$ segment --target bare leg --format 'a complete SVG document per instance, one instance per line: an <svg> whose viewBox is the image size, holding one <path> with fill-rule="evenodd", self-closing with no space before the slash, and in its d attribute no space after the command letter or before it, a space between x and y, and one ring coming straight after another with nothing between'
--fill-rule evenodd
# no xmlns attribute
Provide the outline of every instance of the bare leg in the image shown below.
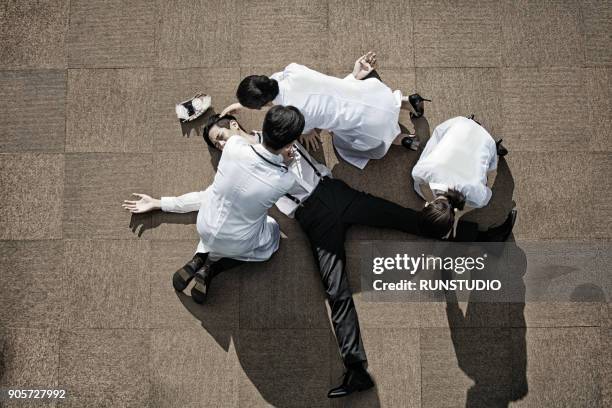
<svg viewBox="0 0 612 408"><path fill-rule="evenodd" d="M403 99L401 104L401 108L400 109L408 110L413 114L417 114L417 113L413 106L408 102L410 101L406 100Z"/></svg>
<svg viewBox="0 0 612 408"><path fill-rule="evenodd" d="M402 140L406 137L414 138L415 136L414 134L410 133L409 129L400 123L399 124L401 132L397 135L392 144L396 145L400 145L402 144Z"/></svg>

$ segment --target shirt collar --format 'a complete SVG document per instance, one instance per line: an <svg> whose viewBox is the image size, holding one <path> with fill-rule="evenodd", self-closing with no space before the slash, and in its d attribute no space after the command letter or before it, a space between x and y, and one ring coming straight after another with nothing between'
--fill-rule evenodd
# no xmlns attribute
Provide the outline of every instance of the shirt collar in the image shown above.
<svg viewBox="0 0 612 408"><path fill-rule="evenodd" d="M281 154L274 154L272 153L268 150L261 144L255 144L257 145L253 145L253 147L260 155L274 163L281 165L284 165L284 160Z"/></svg>
<svg viewBox="0 0 612 408"><path fill-rule="evenodd" d="M433 193L434 190L445 192L447 192L449 188L448 187L447 185L440 183L435 183L431 182L430 181L429 186Z"/></svg>
<svg viewBox="0 0 612 408"><path fill-rule="evenodd" d="M250 133L253 135L257 138L257 143L262 143L263 141L262 132L260 131L254 130Z"/></svg>

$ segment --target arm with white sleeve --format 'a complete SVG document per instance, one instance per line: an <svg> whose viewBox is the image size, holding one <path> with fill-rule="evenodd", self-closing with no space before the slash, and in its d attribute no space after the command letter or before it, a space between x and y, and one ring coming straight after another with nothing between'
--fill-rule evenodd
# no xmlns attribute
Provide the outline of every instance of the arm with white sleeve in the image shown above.
<svg viewBox="0 0 612 408"><path fill-rule="evenodd" d="M201 191L197 192L191 192L175 197L162 197L160 201L160 207L162 211L166 212L183 213L199 211L204 200L205 191Z"/></svg>
<svg viewBox="0 0 612 408"><path fill-rule="evenodd" d="M200 191L198 192L192 192L175 197L161 197L161 199L154 198L145 194L134 193L133 195L139 198L139 200L125 200L122 206L123 208L132 213L144 213L155 210L161 210L165 212L184 213L199 211L205 198L205 191Z"/></svg>

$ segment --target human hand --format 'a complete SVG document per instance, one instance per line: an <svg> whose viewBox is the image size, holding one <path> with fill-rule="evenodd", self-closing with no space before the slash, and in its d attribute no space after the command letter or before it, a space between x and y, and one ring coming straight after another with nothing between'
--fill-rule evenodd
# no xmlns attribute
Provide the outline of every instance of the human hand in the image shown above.
<svg viewBox="0 0 612 408"><path fill-rule="evenodd" d="M220 114L221 118L222 117L226 115L231 114L242 108L242 105L239 103L235 103L226 107Z"/></svg>
<svg viewBox="0 0 612 408"><path fill-rule="evenodd" d="M314 151L318 150L321 141L318 129L314 129L307 134L302 134L299 138L300 143L304 146L307 150Z"/></svg>
<svg viewBox="0 0 612 408"><path fill-rule="evenodd" d="M147 212L161 208L161 204L160 200L156 199L144 194L133 193L134 196L139 197L139 200L135 201L128 200L124 200L122 207L128 211L132 213L143 213Z"/></svg>
<svg viewBox="0 0 612 408"><path fill-rule="evenodd" d="M362 56L356 60L352 74L356 79L362 79L368 75L369 73L375 69L376 61L376 54L370 50L369 52Z"/></svg>

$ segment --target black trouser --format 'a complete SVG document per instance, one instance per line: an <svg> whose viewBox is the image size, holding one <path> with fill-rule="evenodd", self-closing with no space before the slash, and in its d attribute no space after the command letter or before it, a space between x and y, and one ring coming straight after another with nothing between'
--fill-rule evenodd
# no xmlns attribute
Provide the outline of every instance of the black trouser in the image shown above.
<svg viewBox="0 0 612 408"><path fill-rule="evenodd" d="M231 258L222 258L218 260L211 263L210 268L211 273L211 277L214 277L220 273L226 270L242 265L246 261L243 261ZM208 256L208 253L196 253L196 257L197 256L205 262Z"/></svg>
<svg viewBox="0 0 612 408"><path fill-rule="evenodd" d="M339 179L322 179L310 196L296 212L295 216L307 235L315 258L318 263L322 281L330 304L332 322L341 355L346 366L367 360L360 333L359 323L348 280L345 270L346 256L344 245L347 230L352 225L363 225L400 230L412 234L419 234L417 222L418 212L366 193L357 191ZM459 240L476 241L478 233L477 224L460 222L458 229Z"/></svg>

